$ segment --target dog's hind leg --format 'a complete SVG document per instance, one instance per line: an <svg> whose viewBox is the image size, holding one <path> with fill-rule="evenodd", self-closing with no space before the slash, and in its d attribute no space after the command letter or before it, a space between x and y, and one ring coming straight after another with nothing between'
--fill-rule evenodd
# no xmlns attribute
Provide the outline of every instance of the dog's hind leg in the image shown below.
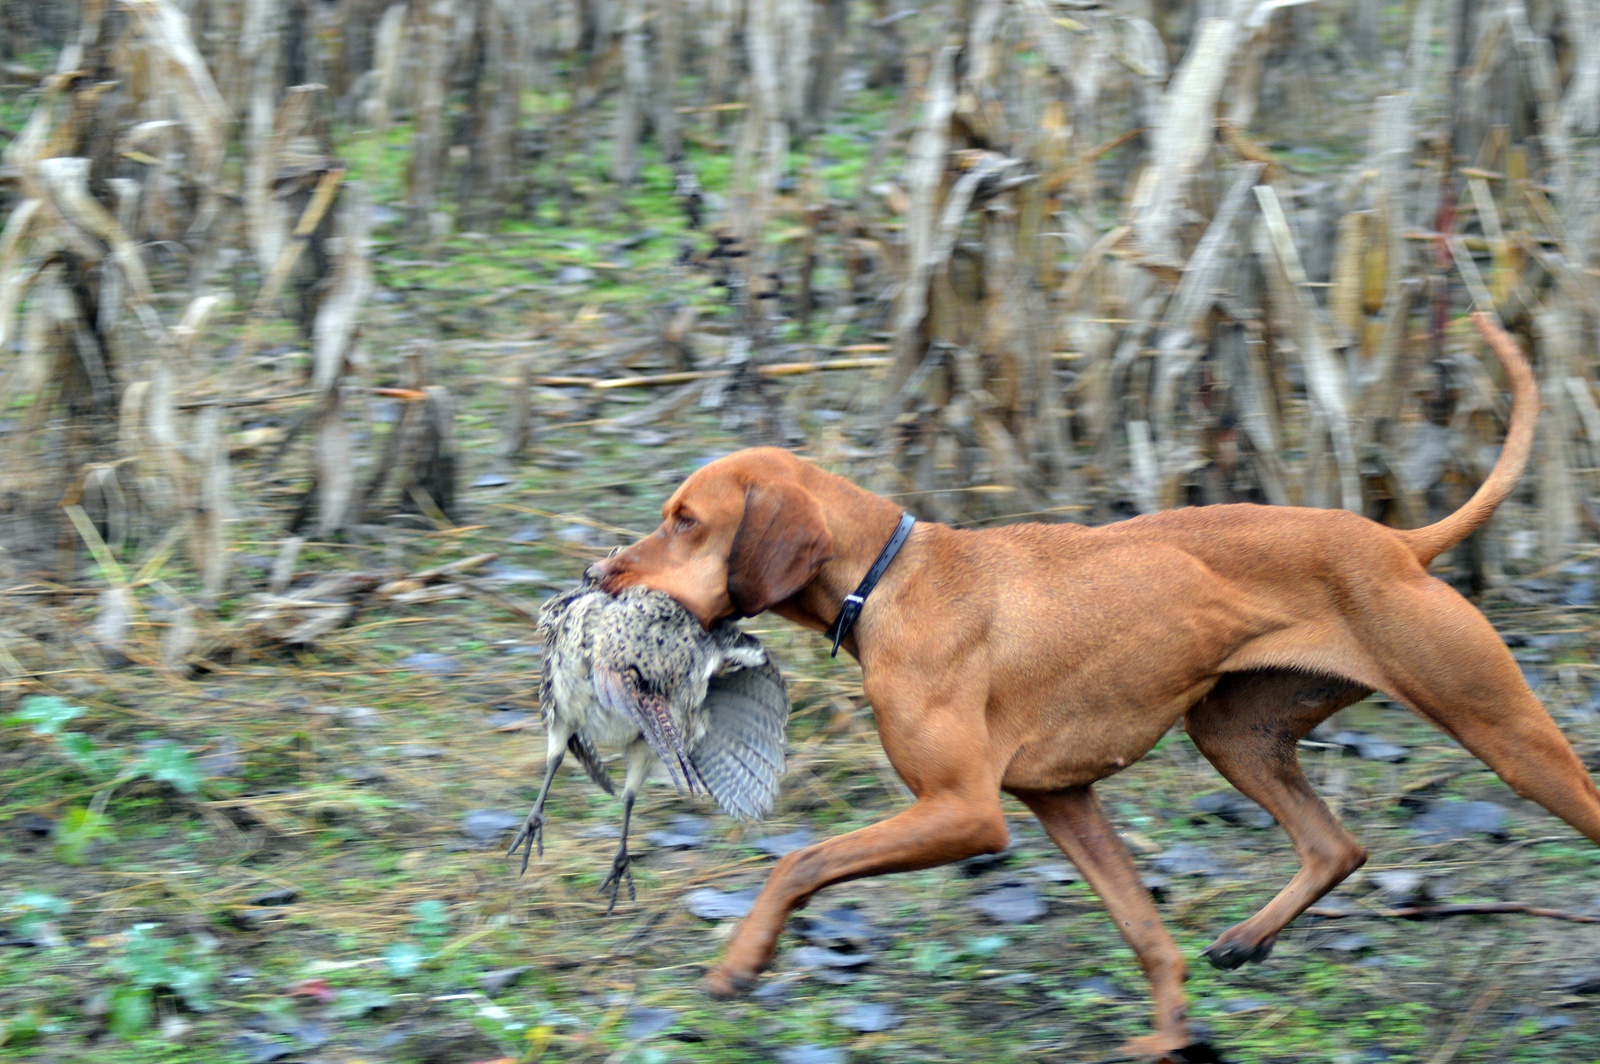
<svg viewBox="0 0 1600 1064"><path fill-rule="evenodd" d="M1483 615L1444 584L1432 581L1392 609L1382 624L1387 631L1366 633L1368 645L1383 648L1373 655L1385 677L1384 689L1455 739L1486 764L1519 795L1541 805L1589 839L1600 845L1600 793L1566 738L1528 686L1515 660ZM1430 632L1428 641L1385 639L1396 630Z"/></svg>
<svg viewBox="0 0 1600 1064"><path fill-rule="evenodd" d="M1313 791L1298 762L1297 744L1310 730L1333 713L1365 696L1369 689L1344 679L1289 671L1268 670L1225 675L1186 715L1186 730L1201 752L1236 788L1265 808L1289 834L1302 864L1287 886L1257 913L1224 933L1203 952L1213 966L1227 969L1268 957L1277 936L1286 925L1364 862L1367 854Z"/></svg>

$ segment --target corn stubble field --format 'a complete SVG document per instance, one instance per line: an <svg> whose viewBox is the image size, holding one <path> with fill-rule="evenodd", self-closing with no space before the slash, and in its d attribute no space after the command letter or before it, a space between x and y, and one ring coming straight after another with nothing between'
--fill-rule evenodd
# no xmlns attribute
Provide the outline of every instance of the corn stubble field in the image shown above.
<svg viewBox="0 0 1600 1064"><path fill-rule="evenodd" d="M739 334L738 279L715 265L719 239L691 227L680 179L646 149L631 187L613 185L576 136L558 159L567 192L481 231L406 226L409 120L340 146L370 208L370 294L344 368L343 413L308 412L325 356L289 322L261 314L276 271L238 260L182 364L191 399L231 401L217 428L227 477L191 448L190 499L224 498L230 514L210 549L203 520L120 531L105 482L86 478L49 525L25 504L8 509L0 617L0 1059L138 1061L750 1061L1103 1061L1146 1024L1144 980L1092 894L1019 805L1010 805L1013 848L990 860L831 888L792 921L773 971L748 1000L711 1002L698 981L776 856L798 844L880 820L907 800L875 737L853 664L828 658L823 640L765 616L746 623L782 665L793 701L785 786L767 823L738 824L654 781L634 812L637 894L607 916L597 885L609 867L621 808L571 768L555 780L544 856L521 877L504 853L544 769L532 613L588 563L653 528L661 500L696 465L751 441L754 425L799 434L811 456L876 485L896 463L872 429L894 334L837 317L826 342L865 367L793 374L747 403L710 410L674 352L683 336ZM1267 963L1216 973L1197 958L1206 943L1275 894L1297 865L1283 833L1227 787L1181 733L1100 790L1189 957L1193 1015L1227 1059L1243 1062L1600 1062L1600 924L1600 854L1439 734L1378 696L1337 715L1301 749L1310 779L1373 855L1371 863L1288 931ZM1548 564L1512 560L1481 603L1592 770L1597 767L1594 612L1600 553L1579 543ZM813 179L847 185L880 161L868 158L895 117L895 95L860 90L822 133ZM1087 499L1009 487L993 446L994 483L971 522L1092 509ZM172 323L191 305L184 259L149 245L150 306ZM319 535L339 491L378 499L409 491L379 520ZM952 482L920 471L899 480L907 505L962 520ZM1509 901L1538 912L1402 919L1408 906ZM31 431L32 395L0 396L0 449ZM21 130L39 87L12 82L0 126ZM713 189L729 163L707 151L700 177ZM69 439L27 439L46 464ZM1545 511L1543 497L1513 505L1524 525ZM772 216L797 226L805 211L781 201ZM642 374L663 378L635 386L591 387ZM315 174L294 211L315 209ZM171 461L135 446L137 463Z"/></svg>

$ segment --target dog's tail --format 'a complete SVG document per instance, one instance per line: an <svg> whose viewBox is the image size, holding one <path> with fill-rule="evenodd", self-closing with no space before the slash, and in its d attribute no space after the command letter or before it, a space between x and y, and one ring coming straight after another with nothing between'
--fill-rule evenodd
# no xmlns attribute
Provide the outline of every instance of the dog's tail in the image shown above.
<svg viewBox="0 0 1600 1064"><path fill-rule="evenodd" d="M1497 461L1480 487L1462 507L1449 516L1433 524L1399 533L1425 567L1440 554L1465 538L1487 521L1497 507L1512 491L1524 470L1530 454L1540 402L1538 388L1531 369L1514 340L1486 312L1472 314L1473 322L1500 362L1509 379L1512 393L1512 410L1506 438Z"/></svg>

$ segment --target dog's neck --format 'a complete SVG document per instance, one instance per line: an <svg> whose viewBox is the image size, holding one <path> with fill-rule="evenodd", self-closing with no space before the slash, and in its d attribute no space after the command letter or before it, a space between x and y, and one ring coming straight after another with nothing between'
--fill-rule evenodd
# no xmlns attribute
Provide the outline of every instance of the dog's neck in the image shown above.
<svg viewBox="0 0 1600 1064"><path fill-rule="evenodd" d="M823 474L821 483L807 485L810 490L846 497L839 500L840 505L824 507L829 514L850 515L850 519L828 529L833 538L833 556L800 591L773 609L782 617L816 631L828 631L841 610L845 597L855 591L895 532L904 511L895 504L831 474ZM880 579L880 589L899 583L909 565L906 558L897 556ZM842 648L859 658L857 643L858 633L853 631L841 643Z"/></svg>

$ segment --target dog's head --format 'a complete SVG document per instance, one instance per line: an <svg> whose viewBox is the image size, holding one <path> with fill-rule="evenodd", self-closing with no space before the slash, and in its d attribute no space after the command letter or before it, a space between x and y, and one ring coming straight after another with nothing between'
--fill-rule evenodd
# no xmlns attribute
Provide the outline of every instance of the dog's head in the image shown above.
<svg viewBox="0 0 1600 1064"><path fill-rule="evenodd" d="M663 505L663 521L651 535L591 566L588 572L608 593L639 585L667 593L695 615L706 627L731 616L753 616L795 595L833 555L833 539L825 524L821 505L803 483L809 466L784 450L763 448L737 452L711 463L690 476Z"/></svg>

